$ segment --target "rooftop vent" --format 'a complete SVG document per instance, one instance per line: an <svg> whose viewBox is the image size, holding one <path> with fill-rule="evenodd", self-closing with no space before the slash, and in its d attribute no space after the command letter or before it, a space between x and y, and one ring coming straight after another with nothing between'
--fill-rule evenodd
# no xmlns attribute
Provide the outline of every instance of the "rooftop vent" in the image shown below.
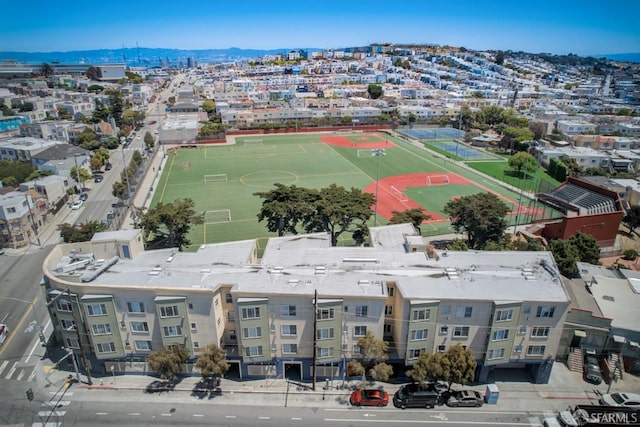
<svg viewBox="0 0 640 427"><path fill-rule="evenodd" d="M367 286L370 284L370 281L366 279L362 279L358 281L359 286L360 285Z"/></svg>
<svg viewBox="0 0 640 427"><path fill-rule="evenodd" d="M324 266L316 266L315 269L315 274L326 274L326 267Z"/></svg>
<svg viewBox="0 0 640 427"><path fill-rule="evenodd" d="M297 286L299 284L300 280L298 279L290 279L289 281L288 279L288 284L293 286Z"/></svg>

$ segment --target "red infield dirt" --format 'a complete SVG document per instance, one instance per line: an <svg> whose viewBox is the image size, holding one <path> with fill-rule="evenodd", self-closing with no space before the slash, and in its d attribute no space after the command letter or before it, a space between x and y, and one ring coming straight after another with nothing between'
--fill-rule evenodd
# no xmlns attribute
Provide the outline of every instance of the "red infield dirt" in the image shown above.
<svg viewBox="0 0 640 427"><path fill-rule="evenodd" d="M348 147L356 149L364 149L387 148L396 147L396 144L386 138L384 134L372 133L358 137L358 142L354 142L350 140L345 136L339 135L329 135L321 136L320 139L323 143L330 145L344 147ZM369 141L368 143L369 136L381 139L383 141Z"/></svg>

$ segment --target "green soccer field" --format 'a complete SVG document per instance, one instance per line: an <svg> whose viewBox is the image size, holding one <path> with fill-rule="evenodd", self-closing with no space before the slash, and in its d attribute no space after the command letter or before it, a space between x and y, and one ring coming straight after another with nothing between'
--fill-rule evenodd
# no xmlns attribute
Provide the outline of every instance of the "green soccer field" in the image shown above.
<svg viewBox="0 0 640 427"><path fill-rule="evenodd" d="M343 134L334 136L348 142L343 145L323 143L320 138L328 134L304 134L268 136L260 135L238 137L233 145L203 145L196 148L168 149L166 162L152 200L151 207L160 202L170 202L176 199L189 197L194 200L196 213L204 213L205 224L192 226L189 237L192 243L190 249L195 250L200 244L250 239L257 239L260 247L275 234L268 232L264 221L260 223L256 219L263 200L252 193L270 191L275 183L310 188L322 188L334 184L348 188L354 187L362 189L375 183L377 175L380 179L402 175L428 172L439 173L457 173L474 182L482 180L482 176L438 157L431 153L385 134L374 134ZM453 196L471 194L482 190L474 185L458 185L431 186L428 196L422 195L420 187L407 188L405 193L429 211L440 212L445 203ZM451 232L448 221L440 221L423 228L423 234L434 235ZM492 182L484 180L481 187L502 194L511 200L517 200L518 195ZM384 144L384 157L363 156L373 143ZM379 215L378 224L384 224L387 220ZM340 244L351 244L348 239Z"/></svg>

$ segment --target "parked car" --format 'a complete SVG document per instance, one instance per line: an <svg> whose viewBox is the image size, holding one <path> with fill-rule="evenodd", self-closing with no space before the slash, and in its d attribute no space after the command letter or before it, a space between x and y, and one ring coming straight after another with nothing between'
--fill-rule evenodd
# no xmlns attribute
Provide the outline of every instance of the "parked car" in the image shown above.
<svg viewBox="0 0 640 427"><path fill-rule="evenodd" d="M609 406L620 406L634 408L640 408L640 394L635 393L619 392L608 394L603 394L599 400L601 404Z"/></svg>
<svg viewBox="0 0 640 427"><path fill-rule="evenodd" d="M4 324L0 324L0 345L1 347L4 343L7 337L8 337L9 331L8 327Z"/></svg>
<svg viewBox="0 0 640 427"><path fill-rule="evenodd" d="M483 396L479 392L471 390L461 390L457 391L450 396L446 402L447 406L454 407L481 407L484 402Z"/></svg>
<svg viewBox="0 0 640 427"><path fill-rule="evenodd" d="M376 406L380 407L387 406L389 401L389 397L387 392L381 389L366 389L362 390L356 390L352 393L350 397L350 401L351 405L356 406Z"/></svg>
<svg viewBox="0 0 640 427"><path fill-rule="evenodd" d="M71 208L72 210L76 210L80 209L83 205L84 202L81 200L77 200L72 203Z"/></svg>
<svg viewBox="0 0 640 427"><path fill-rule="evenodd" d="M105 164L105 170L108 171L112 169L112 164L108 162L108 163Z"/></svg>
<svg viewBox="0 0 640 427"><path fill-rule="evenodd" d="M589 382L597 385L602 383L602 376L599 364L597 358L589 355L585 357L583 367L584 375L584 379Z"/></svg>
<svg viewBox="0 0 640 427"><path fill-rule="evenodd" d="M81 193L79 196L79 200L83 201L83 202L87 200L88 198L88 193Z"/></svg>
<svg viewBox="0 0 640 427"><path fill-rule="evenodd" d="M98 174L97 174L95 175L94 176L94 182L98 183L103 181L103 176Z"/></svg>
<svg viewBox="0 0 640 427"><path fill-rule="evenodd" d="M393 400L394 406L403 409L408 407L433 408L440 403L440 393L435 388L427 386L423 387L418 384L413 383L402 386L394 395Z"/></svg>

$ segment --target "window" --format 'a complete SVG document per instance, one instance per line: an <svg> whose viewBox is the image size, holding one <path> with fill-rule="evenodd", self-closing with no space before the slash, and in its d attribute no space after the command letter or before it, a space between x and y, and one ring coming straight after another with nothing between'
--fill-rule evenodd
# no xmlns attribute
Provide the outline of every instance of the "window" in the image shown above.
<svg viewBox="0 0 640 427"><path fill-rule="evenodd" d="M446 305L442 306L442 314L445 315L450 315L451 313L451 306L449 305Z"/></svg>
<svg viewBox="0 0 640 427"><path fill-rule="evenodd" d="M495 349L491 349L488 354L488 359L491 360L498 359L502 359L504 356L505 352L505 348L499 348Z"/></svg>
<svg viewBox="0 0 640 427"><path fill-rule="evenodd" d="M365 326L354 326L354 336L357 337L364 336L366 335L367 327Z"/></svg>
<svg viewBox="0 0 640 427"><path fill-rule="evenodd" d="M130 323L131 329L131 331L135 333L145 333L149 332L149 330L147 322L132 322Z"/></svg>
<svg viewBox="0 0 640 427"><path fill-rule="evenodd" d="M498 341L507 340L509 336L509 331L508 329L505 329L501 330L497 330L493 332L492 337L492 341Z"/></svg>
<svg viewBox="0 0 640 427"><path fill-rule="evenodd" d="M62 328L67 331L74 331L76 327L76 324L74 320L70 320L62 319L60 320L61 326Z"/></svg>
<svg viewBox="0 0 640 427"><path fill-rule="evenodd" d="M392 315L393 313L393 306L385 306L385 315Z"/></svg>
<svg viewBox="0 0 640 427"><path fill-rule="evenodd" d="M459 337L457 338L468 337L469 335L469 327L467 326L456 326L455 328L454 326L453 336L454 338Z"/></svg>
<svg viewBox="0 0 640 427"><path fill-rule="evenodd" d="M297 326L295 325L282 325L281 328L281 334L284 336L296 336L297 334Z"/></svg>
<svg viewBox="0 0 640 427"><path fill-rule="evenodd" d="M259 338L262 336L261 333L261 327L246 327L248 328L243 328L243 338L248 338L246 339L253 338Z"/></svg>
<svg viewBox="0 0 640 427"><path fill-rule="evenodd" d="M470 306L457 306L456 309L456 317L461 318L470 318L472 315L472 307Z"/></svg>
<svg viewBox="0 0 640 427"><path fill-rule="evenodd" d="M425 340L427 339L428 331L427 329L421 329L419 330L412 330L410 336L411 334L410 340L413 341L421 340Z"/></svg>
<svg viewBox="0 0 640 427"><path fill-rule="evenodd" d="M230 330L229 333L229 339L232 340L237 340L237 335L235 330Z"/></svg>
<svg viewBox="0 0 640 427"><path fill-rule="evenodd" d="M532 327L531 337L549 337L550 327Z"/></svg>
<svg viewBox="0 0 640 427"><path fill-rule="evenodd" d="M512 320L513 311L514 310L511 309L507 310L500 310L496 311L495 320L497 322L508 321Z"/></svg>
<svg viewBox="0 0 640 427"><path fill-rule="evenodd" d="M334 308L326 308L324 309L319 309L317 313L317 320L329 320L334 319L335 314L334 312Z"/></svg>
<svg viewBox="0 0 640 427"><path fill-rule="evenodd" d="M229 322L234 322L235 320L235 312L231 311L230 310L227 314L227 318Z"/></svg>
<svg viewBox="0 0 640 427"><path fill-rule="evenodd" d="M72 312L72 305L69 301L62 299L61 299L56 302L56 304L58 311L71 312Z"/></svg>
<svg viewBox="0 0 640 427"><path fill-rule="evenodd" d="M66 338L67 347L70 348L79 348L79 341L75 338Z"/></svg>
<svg viewBox="0 0 640 427"><path fill-rule="evenodd" d="M546 306L539 306L537 309L536 317L541 318L552 318L554 314L555 308L556 307Z"/></svg>
<svg viewBox="0 0 640 427"><path fill-rule="evenodd" d="M409 352L408 358L411 359L417 359L422 351L427 350L425 349L410 349Z"/></svg>
<svg viewBox="0 0 640 427"><path fill-rule="evenodd" d="M127 302L127 309L129 313L143 313L145 312L144 305L142 302Z"/></svg>
<svg viewBox="0 0 640 427"><path fill-rule="evenodd" d="M412 320L415 321L429 320L430 318L430 310L428 309L421 309L419 310L413 310L412 313Z"/></svg>
<svg viewBox="0 0 640 427"><path fill-rule="evenodd" d="M391 334L392 332L392 325L390 324L384 324L384 334Z"/></svg>
<svg viewBox="0 0 640 427"><path fill-rule="evenodd" d="M531 312L531 307L529 306L525 306L523 309L523 313L526 314L530 314Z"/></svg>
<svg viewBox="0 0 640 427"><path fill-rule="evenodd" d="M438 352L445 352L446 350L446 346L444 345L439 345L438 348Z"/></svg>
<svg viewBox="0 0 640 427"><path fill-rule="evenodd" d="M195 323L191 323L190 326L190 328L192 332L196 332L197 330L197 324Z"/></svg>
<svg viewBox="0 0 640 427"><path fill-rule="evenodd" d="M143 340L136 340L134 341L135 347L135 349L139 351L151 351L152 349L151 345L151 341Z"/></svg>
<svg viewBox="0 0 640 427"><path fill-rule="evenodd" d="M521 335L525 335L527 330L527 327L523 325L520 325L518 329L518 334Z"/></svg>
<svg viewBox="0 0 640 427"><path fill-rule="evenodd" d="M228 293L229 294L225 294L225 302L228 303L233 303L233 299L232 294Z"/></svg>
<svg viewBox="0 0 640 427"><path fill-rule="evenodd" d="M532 345L534 346L528 346L527 351L527 355L544 355L545 350L547 346Z"/></svg>
<svg viewBox="0 0 640 427"><path fill-rule="evenodd" d="M249 357L262 356L263 352L263 347L261 346L256 346L252 347L245 347L245 356Z"/></svg>
<svg viewBox="0 0 640 427"><path fill-rule="evenodd" d="M331 339L334 338L334 328L324 328L322 329L318 329L316 332L316 338L319 340L327 339Z"/></svg>
<svg viewBox="0 0 640 427"><path fill-rule="evenodd" d="M249 308L242 308L242 319L255 319L260 318L260 308L258 307L251 307Z"/></svg>
<svg viewBox="0 0 640 427"><path fill-rule="evenodd" d="M194 349L199 349L200 347L199 343L198 341L194 341L193 344Z"/></svg>
<svg viewBox="0 0 640 427"><path fill-rule="evenodd" d="M316 356L319 358L326 358L333 357L333 348L331 347L318 347L316 352Z"/></svg>
<svg viewBox="0 0 640 427"><path fill-rule="evenodd" d="M192 303L188 303L188 308L189 310L193 310L193 305ZM218 303L218 301L216 298L215 300L215 304L217 307Z"/></svg>
<svg viewBox="0 0 640 427"><path fill-rule="evenodd" d="M179 316L178 307L174 305L175 306L164 306L160 307L160 311L161 315L162 318L173 317L177 317Z"/></svg>
<svg viewBox="0 0 640 427"><path fill-rule="evenodd" d="M366 317L368 312L368 306L356 306L355 309L355 316L358 317Z"/></svg>
<svg viewBox="0 0 640 427"><path fill-rule="evenodd" d="M287 317L291 317L296 316L296 306L294 305L281 305L281 316Z"/></svg>
<svg viewBox="0 0 640 427"><path fill-rule="evenodd" d="M448 326L444 325L446 326L441 326L440 329L440 335L447 335L448 333Z"/></svg>
<svg viewBox="0 0 640 427"><path fill-rule="evenodd" d="M112 334L110 324L94 324L96 325L92 325L92 329L93 335L103 335Z"/></svg>
<svg viewBox="0 0 640 427"><path fill-rule="evenodd" d="M513 350L514 353L521 353L522 351L522 345L516 345Z"/></svg>
<svg viewBox="0 0 640 427"><path fill-rule="evenodd" d="M89 316L98 316L105 315L107 314L106 309L106 305L104 304L91 304L86 306Z"/></svg>
<svg viewBox="0 0 640 427"><path fill-rule="evenodd" d="M97 353L100 353L115 352L115 345L112 341L108 343L99 343L95 345Z"/></svg>
<svg viewBox="0 0 640 427"><path fill-rule="evenodd" d="M395 296L394 295L394 288L392 287L387 287L388 296L391 297Z"/></svg>
<svg viewBox="0 0 640 427"><path fill-rule="evenodd" d="M282 344L282 353L285 354L296 354L297 352L297 344Z"/></svg>
<svg viewBox="0 0 640 427"><path fill-rule="evenodd" d="M180 336L182 335L181 326L177 325L173 326L164 326L163 328L164 336L167 337Z"/></svg>

